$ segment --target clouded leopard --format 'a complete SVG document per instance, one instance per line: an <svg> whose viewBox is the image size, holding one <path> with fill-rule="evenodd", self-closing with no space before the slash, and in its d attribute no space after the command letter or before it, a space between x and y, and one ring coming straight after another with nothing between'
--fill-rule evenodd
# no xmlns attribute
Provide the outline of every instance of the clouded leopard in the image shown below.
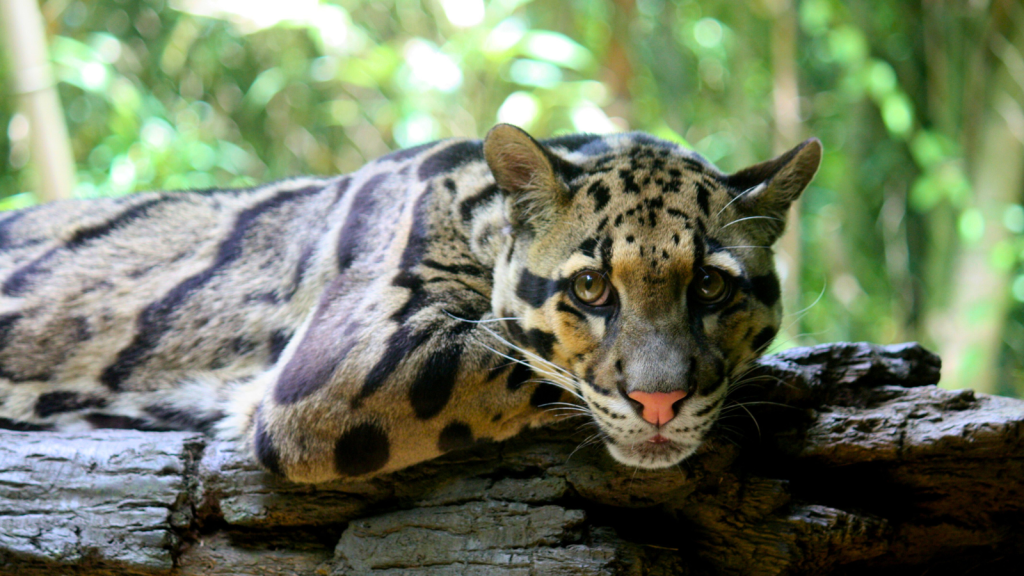
<svg viewBox="0 0 1024 576"><path fill-rule="evenodd" d="M66 201L0 215L0 427L28 430L120 427L199 430L245 442L263 467L295 481L313 482L393 471L484 439L501 440L552 418L551 407L565 401L588 411L613 458L631 467L654 468L673 465L694 452L716 419L731 379L772 341L780 322L780 293L771 246L781 233L787 209L808 184L820 164L821 144L813 138L771 161L725 175L696 153L641 133L567 136L538 142L518 128L499 124L482 140L445 140L391 153L348 175L330 178L298 178L251 189L142 193L115 199Z"/></svg>

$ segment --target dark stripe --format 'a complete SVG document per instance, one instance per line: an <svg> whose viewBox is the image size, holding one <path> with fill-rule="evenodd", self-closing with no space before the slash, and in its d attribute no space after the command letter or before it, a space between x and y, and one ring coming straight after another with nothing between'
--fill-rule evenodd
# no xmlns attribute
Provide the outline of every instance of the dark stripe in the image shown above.
<svg viewBox="0 0 1024 576"><path fill-rule="evenodd" d="M357 409L365 399L381 388L402 361L413 353L430 338L430 328L413 333L412 327L402 326L390 336L385 346L384 352L365 378L362 387L352 401L352 406Z"/></svg>
<svg viewBox="0 0 1024 576"><path fill-rule="evenodd" d="M268 364L273 364L277 362L282 352L293 335L291 331L281 329L273 331L269 337L268 346Z"/></svg>
<svg viewBox="0 0 1024 576"><path fill-rule="evenodd" d="M696 195L697 201L702 213L706 216L708 216L710 211L709 206L709 199L710 193L704 182L697 180L695 184L697 194Z"/></svg>
<svg viewBox="0 0 1024 576"><path fill-rule="evenodd" d="M0 351L6 348L9 343L17 322L22 318L22 314L18 313L7 313L9 314L0 315ZM0 365L0 370L2 370L4 366Z"/></svg>
<svg viewBox="0 0 1024 576"><path fill-rule="evenodd" d="M292 356L281 372L274 387L274 400L280 404L292 404L309 396L327 385L339 366L359 340L362 324L352 319L339 326L332 323L337 320L323 312L330 309L322 302L310 325Z"/></svg>
<svg viewBox="0 0 1024 576"><path fill-rule="evenodd" d="M146 420L120 415L97 413L91 413L84 416L85 421L91 425L94 429L129 429L155 431L167 431L169 430L154 426Z"/></svg>
<svg viewBox="0 0 1024 576"><path fill-rule="evenodd" d="M421 264L430 268L458 275L462 275L483 278L489 278L490 270L471 264L443 264L431 259L424 259Z"/></svg>
<svg viewBox="0 0 1024 576"><path fill-rule="evenodd" d="M350 204L349 211L339 237L337 257L339 272L343 273L351 266L360 252L360 246L367 237L371 222L371 218L377 209L377 191L383 182L388 179L390 173L381 173L372 177L362 185Z"/></svg>
<svg viewBox="0 0 1024 576"><path fill-rule="evenodd" d="M586 316L571 306L562 301L559 301L556 306L557 311L570 314L578 318L580 321L585 322L586 320Z"/></svg>
<svg viewBox="0 0 1024 576"><path fill-rule="evenodd" d="M464 349L460 342L455 342L434 351L427 359L409 389L409 400L418 419L425 420L435 417L449 402L457 380L459 364ZM454 326L445 332L452 336L457 336L476 327L472 324L465 323Z"/></svg>
<svg viewBox="0 0 1024 576"><path fill-rule="evenodd" d="M305 189L282 191L239 214L232 232L220 245L213 263L210 267L188 278L169 291L164 297L148 306L139 317L135 336L132 342L118 353L116 360L103 371L100 380L112 390L118 390L136 368L147 359L165 334L171 330L175 313L193 294L201 289L223 269L227 267L242 256L245 237L250 227L262 216L298 198L318 192L320 188L310 187Z"/></svg>
<svg viewBox="0 0 1024 576"><path fill-rule="evenodd" d="M131 207L98 225L81 228L67 241L60 246L50 249L41 256L18 270L6 279L2 287L3 294L10 296L22 296L30 287L34 276L46 272L44 265L58 253L62 250L74 251L86 244L110 234L145 216L149 208L170 199L178 200L172 196L163 196L146 201Z"/></svg>
<svg viewBox="0 0 1024 576"><path fill-rule="evenodd" d="M225 417L225 413L219 410L210 412L199 410L193 408L183 409L161 404L145 406L144 411L169 428L180 430L192 430L204 433L211 433L215 424Z"/></svg>
<svg viewBox="0 0 1024 576"><path fill-rule="evenodd" d="M57 414L71 412L87 408L101 408L107 405L107 400L101 397L86 395L70 391L57 391L40 394L33 409L37 417L44 418Z"/></svg>
<svg viewBox="0 0 1024 576"><path fill-rule="evenodd" d="M442 430L439 436L437 446L439 451L444 452L468 448L472 446L475 442L472 430L468 424L458 421L453 421Z"/></svg>
<svg viewBox="0 0 1024 576"><path fill-rule="evenodd" d="M404 270L409 270L422 260L426 252L428 240L428 220L429 216L427 210L433 187L428 186L426 191L417 199L413 211L413 219L406 246L403 251L399 267Z"/></svg>
<svg viewBox="0 0 1024 576"><path fill-rule="evenodd" d="M343 434L336 443L335 450L335 466L338 473L343 476L359 476L377 471L385 466L390 456L390 444L386 433L379 425L366 423L355 426Z"/></svg>
<svg viewBox="0 0 1024 576"><path fill-rule="evenodd" d="M270 435L266 430L263 423L263 418L257 410L254 440L254 451L257 459L263 467L272 473L280 476L283 475L280 463L280 455Z"/></svg>
<svg viewBox="0 0 1024 576"><path fill-rule="evenodd" d="M52 425L37 424L18 421L2 417L0 417L0 430L23 431L29 432L46 431L51 431L55 429Z"/></svg>
<svg viewBox="0 0 1024 576"><path fill-rule="evenodd" d="M499 189L496 184L490 184L482 189L478 192L462 201L459 207L461 218L464 223L469 223L476 208L489 202L495 197L499 195Z"/></svg>
<svg viewBox="0 0 1024 576"><path fill-rule="evenodd" d="M443 149L426 158L418 169L418 176L421 181L430 179L440 174L451 172L471 162L483 159L483 145L481 141L474 140L458 142Z"/></svg>

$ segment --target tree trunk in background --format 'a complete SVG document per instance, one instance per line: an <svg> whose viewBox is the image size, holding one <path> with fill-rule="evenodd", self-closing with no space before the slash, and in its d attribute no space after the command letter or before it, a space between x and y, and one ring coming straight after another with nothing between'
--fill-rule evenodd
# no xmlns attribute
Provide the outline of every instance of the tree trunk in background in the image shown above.
<svg viewBox="0 0 1024 576"><path fill-rule="evenodd" d="M951 299L948 306L933 310L929 325L937 341L942 343L942 353L947 365L944 385L951 388L968 387L991 393L996 389L1001 341L1010 307L1011 267L998 268L992 256L1000 250L1012 246L1013 235L1002 223L1007 206L1021 201L1024 188L1024 143L1019 125L1024 117L1024 99L1013 96L1024 94L1024 86L1014 79L1010 67L1018 64L1024 51L1024 32L1012 24L1011 2L994 3L990 11L992 19L979 55L968 55L967 62L992 60L987 76L984 66L974 66L967 76L969 84L983 83L987 89L974 85L965 86L964 125L968 174L973 192L973 205L984 218L985 228L981 239L973 243L962 242L955 259L950 279ZM988 100L988 105L979 106L968 97L979 92ZM1003 31L1014 35L1007 39L1002 36Z"/></svg>
<svg viewBox="0 0 1024 576"><path fill-rule="evenodd" d="M74 162L71 152L71 146L48 56L42 17L36 0L0 0L0 9L13 80L14 92L19 98L19 109L28 118L30 129L31 156L38 182L37 197L41 202L71 197L75 181Z"/></svg>
<svg viewBox="0 0 1024 576"><path fill-rule="evenodd" d="M797 17L791 0L765 0L772 16L771 35L771 56L773 87L773 112L775 128L772 151L777 155L786 151L802 140L797 62L796 63ZM803 308L801 294L801 204L799 200L791 205L787 219L787 228L778 244L778 259L783 272L783 302L785 314L783 326L786 331L785 336L791 341L797 341L801 332L800 323L796 314Z"/></svg>

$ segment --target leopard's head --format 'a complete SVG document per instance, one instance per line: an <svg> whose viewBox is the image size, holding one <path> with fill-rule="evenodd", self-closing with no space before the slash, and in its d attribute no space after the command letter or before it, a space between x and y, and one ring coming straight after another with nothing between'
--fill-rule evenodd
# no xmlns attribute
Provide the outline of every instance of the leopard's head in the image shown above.
<svg viewBox="0 0 1024 576"><path fill-rule="evenodd" d="M772 342L781 324L781 299L772 246L784 229L786 211L813 178L821 158L821 144L813 138L773 160L726 175L698 155L679 146L638 133L539 143L517 127L498 125L487 135L484 148L487 162L506 200L511 246L496 265L492 305L504 321L509 339L522 348L536 375L570 390L588 409L614 459L642 469L672 466L694 452L715 422L731 382Z"/></svg>

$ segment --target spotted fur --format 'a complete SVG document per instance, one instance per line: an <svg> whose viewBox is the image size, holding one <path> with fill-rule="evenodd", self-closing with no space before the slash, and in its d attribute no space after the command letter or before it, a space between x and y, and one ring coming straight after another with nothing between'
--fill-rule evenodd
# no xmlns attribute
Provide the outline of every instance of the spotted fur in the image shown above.
<svg viewBox="0 0 1024 576"><path fill-rule="evenodd" d="M691 151L643 134L567 136L539 143L517 128L501 124L483 140L447 140L392 153L347 176L295 179L251 189L139 194L117 199L62 202L0 215L0 427L34 430L109 427L200 430L245 442L264 468L293 480L312 482L387 472L489 439L499 440L550 420L563 407L588 414L614 458L630 466L671 466L694 452L715 421L730 382L774 338L782 314L771 246L782 231L786 210L811 180L820 159L820 144L813 139L774 160L727 176ZM650 424L630 392L685 392L668 423ZM585 269L606 279L614 297L607 306L587 306L573 292L574 277ZM695 279L710 267L723 271L731 289L726 300L708 306L694 299Z"/></svg>

